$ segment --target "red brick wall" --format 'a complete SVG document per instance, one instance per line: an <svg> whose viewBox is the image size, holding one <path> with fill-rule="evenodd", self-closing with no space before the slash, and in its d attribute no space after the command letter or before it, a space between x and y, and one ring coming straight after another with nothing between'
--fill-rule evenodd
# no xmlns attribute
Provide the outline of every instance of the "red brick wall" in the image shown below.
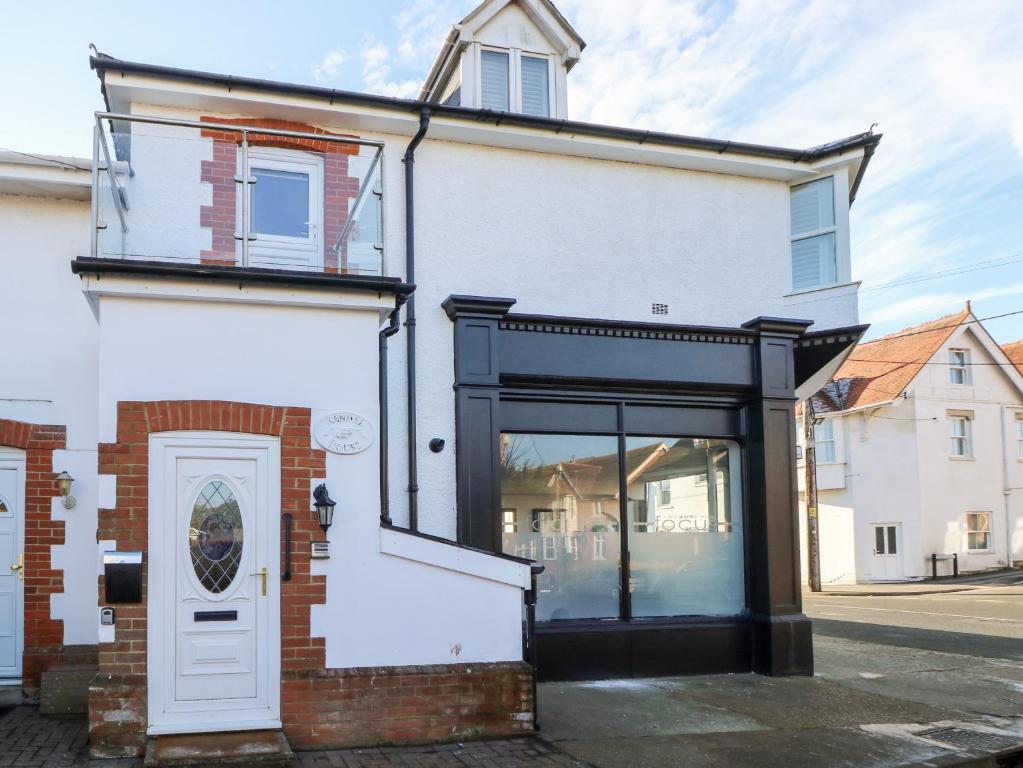
<svg viewBox="0 0 1023 768"><path fill-rule="evenodd" d="M348 174L349 156L359 154L359 145L338 142L262 134L249 132L249 145L299 150L319 155L323 161L323 204L324 208L323 261L327 272L345 271L347 265L345 247L335 254L332 247L341 233L348 215L348 201L358 196L359 178ZM241 133L206 128L200 133L204 139L213 139L213 158L202 162L200 180L212 185L212 204L200 208L200 227L210 228L212 235L211 249L200 253L202 263L234 265L236 261L236 241L237 159L237 148L241 141ZM272 119L247 118L231 119L203 115L200 121L338 136L322 129L296 122Z"/></svg>
<svg viewBox="0 0 1023 768"><path fill-rule="evenodd" d="M282 700L286 708L285 731L291 745L300 749L314 749L429 742L519 735L533 731L533 671L524 661L492 664L469 664L405 667L317 670L283 675Z"/></svg>
<svg viewBox="0 0 1023 768"><path fill-rule="evenodd" d="M38 689L41 673L51 666L62 661L63 647L63 621L51 619L50 596L63 591L63 572L51 567L51 547L65 543L65 522L52 520L51 500L58 495L53 464L53 450L66 448L66 430L64 426L43 425L0 419L0 445L24 450L26 455L26 470L24 537L25 549L23 681L29 694Z"/></svg>

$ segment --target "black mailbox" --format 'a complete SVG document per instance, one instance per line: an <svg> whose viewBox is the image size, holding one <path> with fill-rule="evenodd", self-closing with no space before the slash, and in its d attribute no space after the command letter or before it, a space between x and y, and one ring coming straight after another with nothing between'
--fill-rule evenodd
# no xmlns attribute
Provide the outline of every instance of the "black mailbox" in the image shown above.
<svg viewBox="0 0 1023 768"><path fill-rule="evenodd" d="M105 583L105 602L110 604L125 603L140 603L142 599L142 552L123 552L107 551L103 555Z"/></svg>

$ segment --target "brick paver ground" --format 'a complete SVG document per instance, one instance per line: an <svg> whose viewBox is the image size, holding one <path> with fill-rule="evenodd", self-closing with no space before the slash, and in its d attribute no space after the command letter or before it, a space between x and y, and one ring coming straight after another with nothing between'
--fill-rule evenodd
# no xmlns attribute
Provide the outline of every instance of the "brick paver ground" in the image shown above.
<svg viewBox="0 0 1023 768"><path fill-rule="evenodd" d="M528 738L441 745L426 747L365 749L297 753L300 768L586 768L583 764L539 740ZM82 718L57 718L41 716L35 706L18 706L0 716L0 768L142 768L142 759L92 760L88 758L86 721Z"/></svg>

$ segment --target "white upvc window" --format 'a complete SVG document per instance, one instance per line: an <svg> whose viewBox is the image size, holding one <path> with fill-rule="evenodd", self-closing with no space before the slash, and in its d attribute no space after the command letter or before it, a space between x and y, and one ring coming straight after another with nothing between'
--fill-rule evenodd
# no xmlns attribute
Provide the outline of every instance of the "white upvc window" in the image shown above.
<svg viewBox="0 0 1023 768"><path fill-rule="evenodd" d="M950 455L954 457L967 458L972 456L972 426L971 419L964 415L954 415L949 417L950 435Z"/></svg>
<svg viewBox="0 0 1023 768"><path fill-rule="evenodd" d="M1018 418L1016 423L1017 450L1019 459L1023 461L1023 418Z"/></svg>
<svg viewBox="0 0 1023 768"><path fill-rule="evenodd" d="M797 291L830 285L838 282L837 240L838 236L835 211L835 181L833 175L817 180L791 187L790 200L792 289Z"/></svg>
<svg viewBox="0 0 1023 768"><path fill-rule="evenodd" d="M990 512L967 512L967 549L971 551L988 551L992 550L991 529L992 516Z"/></svg>
<svg viewBox="0 0 1023 768"><path fill-rule="evenodd" d="M833 419L826 419L822 422L814 427L814 438L815 458L818 463L834 463L836 460L836 445L834 431L834 423Z"/></svg>
<svg viewBox="0 0 1023 768"><path fill-rule="evenodd" d="M963 349L951 349L949 352L949 360L950 382L956 385L965 385L970 383L969 362L969 350Z"/></svg>
<svg viewBox="0 0 1023 768"><path fill-rule="evenodd" d="M553 108L553 60L551 56L512 49L481 47L479 55L479 103L481 108L499 111L507 111L549 118Z"/></svg>

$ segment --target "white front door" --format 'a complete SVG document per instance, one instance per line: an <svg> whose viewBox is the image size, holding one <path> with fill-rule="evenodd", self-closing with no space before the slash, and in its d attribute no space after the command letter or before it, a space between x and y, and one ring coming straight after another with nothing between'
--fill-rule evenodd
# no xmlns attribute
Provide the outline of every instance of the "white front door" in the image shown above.
<svg viewBox="0 0 1023 768"><path fill-rule="evenodd" d="M324 249L323 234L323 161L318 155L294 150L254 148L249 150L250 175L250 215L251 231L255 238L249 245L249 266L283 269L322 270Z"/></svg>
<svg viewBox="0 0 1023 768"><path fill-rule="evenodd" d="M20 459L0 459L0 679L20 679L22 671L24 566L23 552L24 488L24 462Z"/></svg>
<svg viewBox="0 0 1023 768"><path fill-rule="evenodd" d="M871 575L873 580L883 581L900 580L904 577L902 556L901 523L885 523L872 525L873 539L873 551Z"/></svg>
<svg viewBox="0 0 1023 768"><path fill-rule="evenodd" d="M151 437L150 516L150 568L149 607L150 733L191 732L279 727L279 454L276 439L244 436L183 433Z"/></svg>

